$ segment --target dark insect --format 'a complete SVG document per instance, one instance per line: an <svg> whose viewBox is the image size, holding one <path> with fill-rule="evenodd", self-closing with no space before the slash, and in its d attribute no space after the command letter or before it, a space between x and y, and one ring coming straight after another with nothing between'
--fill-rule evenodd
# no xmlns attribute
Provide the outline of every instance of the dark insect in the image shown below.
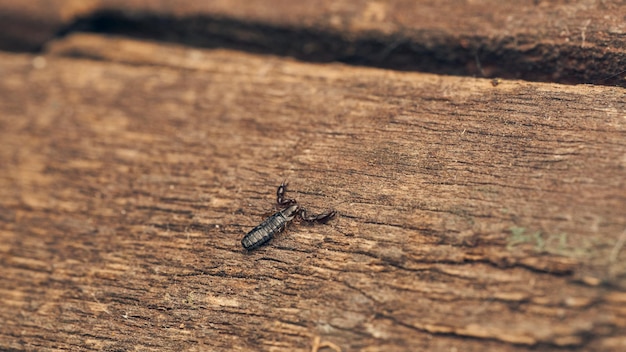
<svg viewBox="0 0 626 352"><path fill-rule="evenodd" d="M311 223L325 223L336 215L336 211L332 210L326 212L318 215L308 215L305 209L300 206L295 199L286 199L285 196L287 185L284 181L277 189L277 205L284 208L271 216L259 225L254 228L244 236L241 242L243 247L247 250L252 250L266 243L276 235L280 233L285 229L287 224L295 218L299 218L303 221Z"/></svg>

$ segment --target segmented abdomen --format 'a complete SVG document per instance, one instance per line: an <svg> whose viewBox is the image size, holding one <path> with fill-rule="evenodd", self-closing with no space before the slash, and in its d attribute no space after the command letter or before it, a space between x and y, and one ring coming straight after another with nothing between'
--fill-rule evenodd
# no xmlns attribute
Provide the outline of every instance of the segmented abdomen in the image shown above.
<svg viewBox="0 0 626 352"><path fill-rule="evenodd" d="M270 240L275 235L283 231L285 228L287 221L282 212L277 212L262 223L254 228L244 236L241 242L243 247L247 250L252 250L262 245Z"/></svg>

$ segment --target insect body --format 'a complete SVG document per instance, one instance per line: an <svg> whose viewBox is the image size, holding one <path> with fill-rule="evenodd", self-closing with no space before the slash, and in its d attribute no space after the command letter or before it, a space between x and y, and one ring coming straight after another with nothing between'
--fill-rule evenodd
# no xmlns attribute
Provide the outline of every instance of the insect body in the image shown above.
<svg viewBox="0 0 626 352"><path fill-rule="evenodd" d="M272 215L245 235L241 242L243 247L247 250L252 250L266 243L276 235L283 231L288 223L297 217L306 222L315 223L324 223L336 215L336 211L332 210L318 215L307 215L306 210L299 205L295 199L285 199L286 188L287 186L284 181L278 188L277 193L277 205L285 208Z"/></svg>

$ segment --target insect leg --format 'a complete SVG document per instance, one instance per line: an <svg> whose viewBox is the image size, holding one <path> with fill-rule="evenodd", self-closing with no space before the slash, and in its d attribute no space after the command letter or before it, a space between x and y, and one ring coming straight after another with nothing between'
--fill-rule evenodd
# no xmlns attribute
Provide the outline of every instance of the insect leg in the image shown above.
<svg viewBox="0 0 626 352"><path fill-rule="evenodd" d="M287 185L286 181L283 181L277 190L277 204L282 207L297 203L296 202L296 200L292 199L286 199L285 196L287 188L288 183Z"/></svg>
<svg viewBox="0 0 626 352"><path fill-rule="evenodd" d="M307 215L307 214L306 210L301 208L298 215L303 221L311 223L325 223L331 219L336 215L336 211L334 210L330 210L321 214L315 215Z"/></svg>

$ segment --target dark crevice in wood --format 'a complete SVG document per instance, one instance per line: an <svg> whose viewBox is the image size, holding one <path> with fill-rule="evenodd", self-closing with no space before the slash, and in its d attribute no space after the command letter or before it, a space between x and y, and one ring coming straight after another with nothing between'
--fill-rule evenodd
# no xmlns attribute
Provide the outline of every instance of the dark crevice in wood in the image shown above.
<svg viewBox="0 0 626 352"><path fill-rule="evenodd" d="M432 30L408 30L387 35L373 31L357 35L349 35L324 29L282 26L225 17L191 16L178 18L171 16L140 12L126 12L109 10L96 12L73 22L58 32L57 38L76 32L91 32L124 36L175 43L204 48L225 48L255 53L294 57L300 60L312 62L340 62L352 65L373 67L405 71L414 71L450 75L481 77L492 77L567 84L589 83L594 84L625 86L626 58L615 53L600 53L594 48L583 48L574 44L551 44L537 43L535 38L505 37L490 38L468 35L452 36ZM74 56L83 57L88 54L75 52Z"/></svg>

